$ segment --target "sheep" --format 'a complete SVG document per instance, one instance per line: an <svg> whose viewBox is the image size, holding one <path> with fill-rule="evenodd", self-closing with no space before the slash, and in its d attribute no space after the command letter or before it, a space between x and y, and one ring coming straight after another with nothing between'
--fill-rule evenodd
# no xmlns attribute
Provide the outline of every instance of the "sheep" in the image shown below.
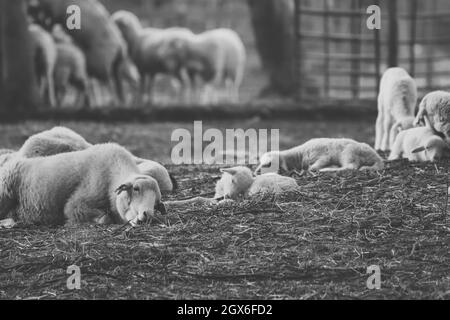
<svg viewBox="0 0 450 320"><path fill-rule="evenodd" d="M55 155L61 153L84 150L94 146L85 140L82 136L70 129L65 127L55 127L53 128L36 134L28 138L17 153L19 156L27 158L39 157ZM166 192L171 192L177 188L176 180L172 177L164 166L154 161L134 157L136 163L142 174L152 176L159 184L161 191ZM0 156L0 166L1 164L1 158Z"/></svg>
<svg viewBox="0 0 450 320"><path fill-rule="evenodd" d="M161 201L161 195L157 182L151 177L141 174L131 153L116 144L104 144L94 146L86 150L60 154L52 156L28 159L24 158L17 158L0 168L0 219L4 219L9 214L11 219L28 224L42 224L47 225L93 223L101 224L128 223L134 226L154 215L156 209L162 214L167 214L164 205Z"/></svg>
<svg viewBox="0 0 450 320"><path fill-rule="evenodd" d="M127 49L126 44L115 24L110 19L110 15L104 6L98 0L33 0L29 5L29 11L35 20L42 24L47 24L48 20L51 25L60 24L65 26L67 17L67 8L72 5L78 5L82 13L82 28L73 30L64 29L73 39L76 44L82 49L85 54L88 74L108 86L112 92L116 92L120 101L124 101L124 94L122 85L121 70L127 70L128 66L132 65L127 54ZM132 84L137 86L138 82ZM123 68L124 63L127 67Z"/></svg>
<svg viewBox="0 0 450 320"><path fill-rule="evenodd" d="M156 179L160 188L161 192L171 192L177 189L177 183L175 179L169 173L165 167L159 163L155 161L149 160L145 160L138 164L139 169L142 174L150 176Z"/></svg>
<svg viewBox="0 0 450 320"><path fill-rule="evenodd" d="M385 151L390 150L399 131L408 129L413 127L415 109L417 101L417 86L414 80L404 69L396 67L387 69L383 75L380 82L380 89L378 97L378 116L376 122L376 128L375 149Z"/></svg>
<svg viewBox="0 0 450 320"><path fill-rule="evenodd" d="M450 143L450 93L443 91L433 91L435 92L428 93L422 100L419 105L419 110L415 119L414 125L419 125L422 121L427 126L432 129L435 133L443 137L447 143Z"/></svg>
<svg viewBox="0 0 450 320"><path fill-rule="evenodd" d="M430 161L434 162L438 160L450 157L450 146L440 137L436 135L432 129L427 126L423 127L417 127L406 130L399 133L396 139L390 154L388 160L396 160L404 157L410 161L415 161L419 162Z"/></svg>
<svg viewBox="0 0 450 320"><path fill-rule="evenodd" d="M56 98L61 106L65 96L70 85L77 89L78 91L84 99L83 105L90 106L90 101L88 89L89 81L86 66L86 60L84 54L81 49L74 44L69 42L57 43L56 46L58 54L54 71Z"/></svg>
<svg viewBox="0 0 450 320"><path fill-rule="evenodd" d="M302 145L283 151L273 151L263 154L260 158L260 163L255 172L255 175L262 171L267 172L275 172L280 171L291 172L298 169L303 170L327 172L332 171L355 170L381 170L385 167L382 158L369 145L349 139L318 138L310 140Z"/></svg>
<svg viewBox="0 0 450 320"><path fill-rule="evenodd" d="M188 83L187 75L183 73L183 69L175 55L167 53L160 55L159 47L165 42L174 39L182 39L191 37L193 34L189 29L176 27L167 29L147 28L143 28L139 20L132 12L121 10L112 15L111 20L116 24L127 44L130 57L136 65L141 75L141 90L143 94L147 90L149 80L151 83L158 73L173 75L184 84Z"/></svg>
<svg viewBox="0 0 450 320"><path fill-rule="evenodd" d="M225 86L232 101L238 101L239 97L239 88L243 79L246 61L246 52L244 44L238 34L234 30L223 28L209 30L191 37L168 39L160 46L159 50L160 54L167 57L175 54L177 59L185 65L189 75L189 79L193 79L197 88L199 87L198 79L200 79L207 84L207 92Z"/></svg>
<svg viewBox="0 0 450 320"><path fill-rule="evenodd" d="M48 102L52 108L56 106L55 87L53 76L53 74L57 58L57 51L55 43L50 34L37 24L29 24L29 31L31 35L33 56L35 65L35 73L37 77L40 92L42 97L47 93Z"/></svg>
<svg viewBox="0 0 450 320"><path fill-rule="evenodd" d="M233 167L235 168L221 169L222 175L221 179L217 182L214 199L218 200L222 198L236 200L242 198L254 196L258 194L280 194L284 192L295 190L298 186L296 182L293 178L281 176L275 173L268 173L253 177L252 171L246 167Z"/></svg>
<svg viewBox="0 0 450 320"><path fill-rule="evenodd" d="M56 127L33 135L27 139L17 153L22 157L29 158L49 156L68 152L85 150L93 145L86 141L83 137L72 130L64 127Z"/></svg>

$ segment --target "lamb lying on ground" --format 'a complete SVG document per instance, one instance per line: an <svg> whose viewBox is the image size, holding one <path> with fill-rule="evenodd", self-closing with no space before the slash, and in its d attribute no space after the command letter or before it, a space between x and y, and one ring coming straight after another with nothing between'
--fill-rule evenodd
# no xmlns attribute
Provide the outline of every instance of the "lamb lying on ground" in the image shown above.
<svg viewBox="0 0 450 320"><path fill-rule="evenodd" d="M12 219L29 224L43 224L47 225L64 224L95 223L104 224L129 222L133 225L145 220L158 210L163 214L167 213L161 199L161 194L156 180L151 177L142 175L136 165L133 155L123 148L115 144L104 144L94 146L86 150L60 154L52 156L28 159L20 157L16 157L0 168L0 219L4 219L9 214Z"/></svg>
<svg viewBox="0 0 450 320"><path fill-rule="evenodd" d="M27 158L56 155L56 154L74 151L81 151L93 146L93 145L85 140L82 136L70 129L65 127L56 127L36 134L28 138L17 153L17 155ZM160 187L160 190L164 192L170 192L176 189L177 185L175 180L169 173L165 167L154 161L134 157L137 164L138 164L142 174L151 176L156 179ZM0 155L0 164L1 166L2 159Z"/></svg>
<svg viewBox="0 0 450 320"><path fill-rule="evenodd" d="M416 125L423 123L428 126L432 129L438 134L445 138L446 142L450 144L450 93L443 91L435 91L426 95L422 100L419 106L419 110L414 123Z"/></svg>
<svg viewBox="0 0 450 320"><path fill-rule="evenodd" d="M220 198L237 200L241 198L250 197L259 194L282 194L282 193L295 190L298 186L296 182L293 178L281 176L275 173L269 173L253 177L252 171L246 167L233 167L235 168L221 169L222 175L221 179L217 182L216 187L215 199L222 199Z"/></svg>
<svg viewBox="0 0 450 320"><path fill-rule="evenodd" d="M389 160L394 160L402 158L406 158L410 161L416 161L420 162L429 161L434 161L450 157L450 147L442 138L436 135L432 129L426 126L427 127L421 127L413 128L400 132L396 139L389 157Z"/></svg>
<svg viewBox="0 0 450 320"><path fill-rule="evenodd" d="M260 159L260 164L255 171L256 175L260 172L279 172L277 171L291 172L298 169L302 170L319 171L323 172L328 171L357 170L381 170L385 167L382 158L377 154L375 150L365 143L360 143L350 139L318 138L320 139L312 139L302 145L283 151L273 151L263 154Z"/></svg>
<svg viewBox="0 0 450 320"><path fill-rule="evenodd" d="M403 69L398 67L386 70L380 82L380 91L378 97L378 116L376 122L376 130L375 149L385 151L390 150L394 142L396 135L401 131L413 127L415 109L417 101L417 87L413 78Z"/></svg>

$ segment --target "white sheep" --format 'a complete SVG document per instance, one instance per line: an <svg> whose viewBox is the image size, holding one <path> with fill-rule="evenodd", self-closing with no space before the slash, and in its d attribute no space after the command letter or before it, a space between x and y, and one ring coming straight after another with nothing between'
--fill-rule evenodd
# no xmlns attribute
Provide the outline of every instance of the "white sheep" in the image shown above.
<svg viewBox="0 0 450 320"><path fill-rule="evenodd" d="M20 156L28 158L47 156L68 152L84 150L93 146L92 144L86 141L82 136L70 129L65 127L54 127L54 128L35 134L28 138L17 153ZM156 179L160 187L160 190L164 192L170 192L176 189L177 185L176 181L169 173L165 167L157 162L150 160L143 159L135 157L135 161L142 174L151 176ZM0 165L1 163L1 156L0 158Z"/></svg>
<svg viewBox="0 0 450 320"><path fill-rule="evenodd" d="M443 91L435 91L426 95L422 100L419 106L419 110L414 123L416 125L423 123L430 128L435 131L436 134L442 135L445 139L447 143L450 143L450 93Z"/></svg>
<svg viewBox="0 0 450 320"><path fill-rule="evenodd" d="M223 175L216 185L216 190L214 198L218 200L222 198L237 200L241 198L250 197L259 194L280 194L286 192L295 190L298 186L296 182L293 178L281 176L275 173L269 173L253 177L252 171L249 168L241 166L227 169L221 169Z"/></svg>
<svg viewBox="0 0 450 320"><path fill-rule="evenodd" d="M246 61L246 52L245 47L240 37L235 31L225 28L219 28L206 31L202 33L183 38L168 39L160 46L159 51L161 55L168 56L174 54L181 63L185 65L190 78L194 83L195 89L199 90L201 84L206 83L205 94L207 95L205 102L212 102L208 100L214 99L217 100L217 95L215 91L225 86L229 99L236 102L239 98L239 88L242 82L244 74Z"/></svg>
<svg viewBox="0 0 450 320"><path fill-rule="evenodd" d="M59 43L55 46L57 47L58 56L54 72L56 97L59 105L61 106L70 86L76 88L79 94L84 99L82 106L90 106L90 100L88 88L89 84L89 80L86 69L86 61L83 53L76 45L68 43Z"/></svg>
<svg viewBox="0 0 450 320"><path fill-rule="evenodd" d="M53 74L57 58L57 51L55 43L51 35L37 24L29 24L29 31L31 35L32 45L32 52L35 65L35 72L37 77L40 93L42 97L46 96L51 107L56 107L55 88Z"/></svg>
<svg viewBox="0 0 450 320"><path fill-rule="evenodd" d="M148 28L143 28L138 18L132 12L121 10L112 15L111 20L116 24L127 44L130 57L136 65L141 75L141 89L143 96L150 82L152 82L159 73L168 74L177 78L184 86L189 86L189 80L177 56L171 52L165 52L161 53L159 48L166 42L175 39L184 39L193 36L192 32L185 28L170 28L166 29Z"/></svg>
<svg viewBox="0 0 450 320"><path fill-rule="evenodd" d="M402 68L397 67L386 70L381 79L380 84L380 89L378 97L378 116L376 122L376 126L375 149L385 151L390 150L394 142L396 136L401 130L405 130L413 127L415 109L417 101L417 86L413 78Z"/></svg>
<svg viewBox="0 0 450 320"><path fill-rule="evenodd" d="M424 162L425 161L435 161L450 157L450 147L441 137L437 136L431 128L426 126L424 127L417 127L406 130L399 133L396 139L388 159L393 160L404 158L408 159L410 161Z"/></svg>
<svg viewBox="0 0 450 320"><path fill-rule="evenodd" d="M260 159L260 163L255 172L257 175L260 171L267 172L276 172L280 171L291 172L295 170L300 170L319 171L323 172L330 171L355 170L381 170L385 167L382 158L377 154L375 150L365 143L361 143L350 139L317 138L310 140L302 145L283 151L273 151L263 154Z"/></svg>
<svg viewBox="0 0 450 320"><path fill-rule="evenodd" d="M26 158L31 158L55 155L61 153L84 150L92 146L92 144L88 143L82 136L70 129L65 127L55 127L51 129L41 132L31 136L26 140L18 152L19 155Z"/></svg>
<svg viewBox="0 0 450 320"><path fill-rule="evenodd" d="M144 160L137 165L141 173L145 175L148 175L156 179L159 185L161 192L171 192L177 189L177 183L174 178L163 165L155 161L149 160Z"/></svg>
<svg viewBox="0 0 450 320"><path fill-rule="evenodd" d="M0 168L0 219L4 219L9 214L12 219L29 224L62 224L97 223L101 224L120 223L129 223L135 225L153 215L158 209L162 214L166 213L164 205L161 201L161 194L157 183L153 178L141 174L135 162L133 155L123 148L114 144L95 145L87 150L59 154L53 156L28 159L24 158L16 158Z"/></svg>

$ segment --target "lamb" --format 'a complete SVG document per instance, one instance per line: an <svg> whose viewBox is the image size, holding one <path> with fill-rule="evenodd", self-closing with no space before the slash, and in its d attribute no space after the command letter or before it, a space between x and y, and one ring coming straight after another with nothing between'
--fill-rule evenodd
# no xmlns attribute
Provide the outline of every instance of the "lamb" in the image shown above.
<svg viewBox="0 0 450 320"><path fill-rule="evenodd" d="M33 55L35 66L35 72L37 77L40 93L43 98L46 95L51 108L56 106L55 89L53 74L57 58L57 51L55 43L50 34L37 24L30 24L29 31L31 35Z"/></svg>
<svg viewBox="0 0 450 320"><path fill-rule="evenodd" d="M435 91L426 95L422 100L419 106L419 110L414 122L415 125L419 125L421 122L430 128L437 134L443 137L447 143L450 143L450 93L443 91Z"/></svg>
<svg viewBox="0 0 450 320"><path fill-rule="evenodd" d="M84 150L93 146L92 144L88 142L80 135L69 128L61 127L55 127L50 130L44 131L29 137L17 153L20 156L28 158L47 156L55 155L61 153ZM154 161L134 157L136 163L141 171L142 174L150 176L157 180L161 191L166 192L170 192L176 189L177 185L175 180L169 173L165 167Z"/></svg>
<svg viewBox="0 0 450 320"><path fill-rule="evenodd" d="M450 146L440 137L436 135L432 129L427 126L423 127L419 127L413 128L400 132L396 139L389 157L388 160L394 160L402 158L406 158L410 161L415 161L419 162L430 161L434 162L438 160L450 157Z"/></svg>
<svg viewBox="0 0 450 320"><path fill-rule="evenodd" d="M376 122L376 128L375 149L378 150L386 151L391 149L397 134L401 131L413 127L415 109L417 101L417 86L414 80L403 68L391 68L386 70L380 82L380 91L378 97L378 116Z"/></svg>
<svg viewBox="0 0 450 320"><path fill-rule="evenodd" d="M281 176L275 173L268 173L253 177L252 171L246 167L233 167L235 168L221 169L223 175L216 185L215 199L222 199L220 198L236 200L242 198L254 196L258 194L282 194L282 193L295 190L298 186L296 182L293 178Z"/></svg>
<svg viewBox="0 0 450 320"><path fill-rule="evenodd" d="M310 140L302 145L283 151L273 151L263 154L260 159L260 163L255 172L255 175L262 171L265 172L291 172L298 169L303 170L327 172L328 171L359 170L381 170L385 167L382 158L377 154L375 150L365 143L360 143L351 139L316 138Z"/></svg>
<svg viewBox="0 0 450 320"><path fill-rule="evenodd" d="M60 154L52 156L28 159L19 157L9 162L0 169L0 219L4 219L9 214L11 219L28 224L41 224L48 225L90 223L106 224L121 223L129 223L133 226L154 215L156 210L166 215L165 205L161 202L161 194L156 180L139 172L133 156L125 149L115 144L104 144L94 146L86 150Z"/></svg>

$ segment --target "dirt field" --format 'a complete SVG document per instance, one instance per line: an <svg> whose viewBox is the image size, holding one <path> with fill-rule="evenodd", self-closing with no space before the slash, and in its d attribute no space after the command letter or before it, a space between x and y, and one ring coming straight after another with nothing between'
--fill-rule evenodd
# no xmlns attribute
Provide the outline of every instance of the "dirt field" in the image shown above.
<svg viewBox="0 0 450 320"><path fill-rule="evenodd" d="M168 207L169 218L132 229L115 226L106 227L94 226L48 228L40 227L0 230L0 299L64 299L71 298L94 299L256 298L269 299L350 299L354 298L450 299L450 219L447 209L447 163L415 165L396 160L381 173L350 173L297 177L300 188L298 192L275 199L257 199L220 207ZM121 143L140 156L152 158L169 163L171 131L177 127L190 128L192 124L182 123L136 124L72 123L63 123L79 132L92 142L115 141ZM241 123L207 122L204 127L233 128L243 127L280 128L280 147L285 148L319 136L350 137L373 144L373 121L343 122L293 122L281 121L261 122L250 120ZM165 200L181 199L213 192L218 166L168 166L180 183L180 189ZM22 125L0 125L0 147L18 148L28 135L58 124L47 122L28 122ZM66 268L73 264L81 266L82 290L70 291L66 288ZM368 290L366 268L377 264L381 269L381 290Z"/></svg>

